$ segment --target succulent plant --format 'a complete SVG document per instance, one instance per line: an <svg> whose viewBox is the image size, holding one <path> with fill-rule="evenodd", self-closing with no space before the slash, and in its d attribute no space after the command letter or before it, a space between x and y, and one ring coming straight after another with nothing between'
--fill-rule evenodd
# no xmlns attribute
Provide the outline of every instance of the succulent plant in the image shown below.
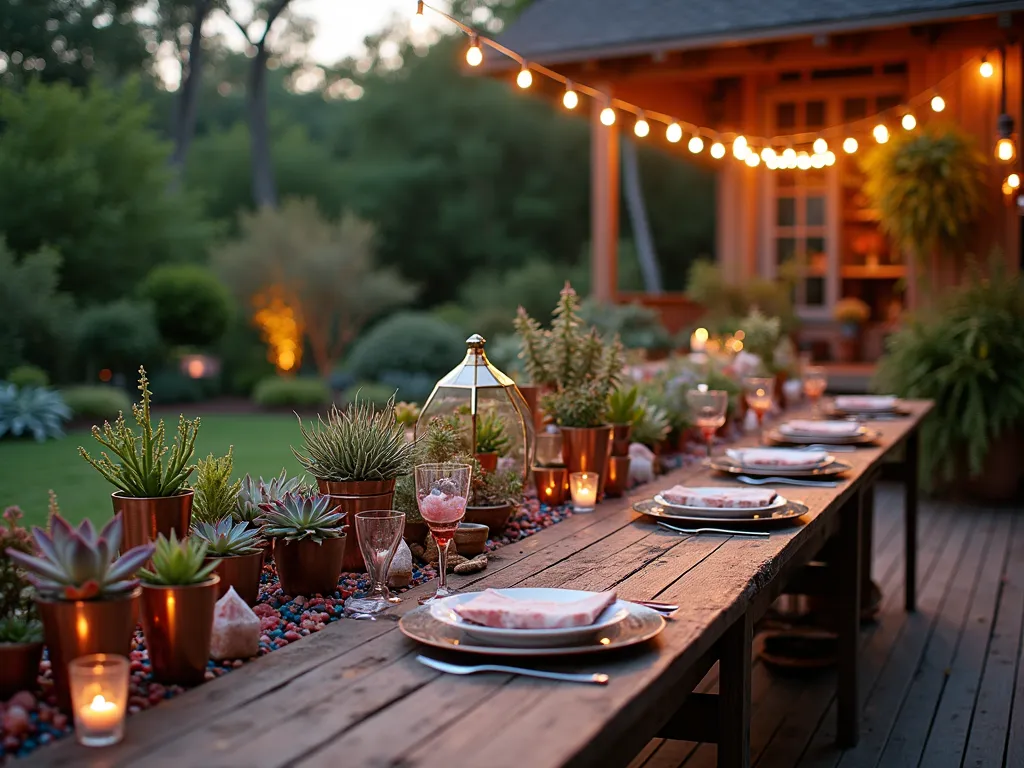
<svg viewBox="0 0 1024 768"><path fill-rule="evenodd" d="M207 543L208 547L207 556L214 557L227 557L253 554L260 551L260 529L250 528L247 522L240 522L236 523L228 516L214 523L210 523L201 521L193 525L193 536Z"/></svg>
<svg viewBox="0 0 1024 768"><path fill-rule="evenodd" d="M150 569L140 569L139 575L144 584L155 586L185 586L203 583L208 580L218 563L205 563L208 546L207 542L199 538L184 538L179 541L173 529L169 539L161 533L156 540Z"/></svg>
<svg viewBox="0 0 1024 768"><path fill-rule="evenodd" d="M153 544L138 545L115 560L122 538L122 520L120 514L111 519L98 534L90 520L85 519L76 530L57 513L50 516L49 532L33 526L32 533L40 554L36 556L8 548L7 555L28 572L28 578L42 596L54 599L75 600L90 600L130 592L138 583L134 573L153 555Z"/></svg>
<svg viewBox="0 0 1024 768"><path fill-rule="evenodd" d="M0 618L0 643L36 643L43 641L43 634L42 623L38 620L18 615Z"/></svg>
<svg viewBox="0 0 1024 768"><path fill-rule="evenodd" d="M329 496L316 494L306 496L296 493L290 493L282 499L260 505L263 512L262 522L264 535L271 538L281 538L289 541L312 540L319 544L325 539L338 537L345 533L347 526L343 525L344 513L333 512L332 501Z"/></svg>
<svg viewBox="0 0 1024 768"><path fill-rule="evenodd" d="M500 416L495 410L481 412L477 419L476 436L476 453L495 453L502 457L507 453L511 445L511 440L506 432L505 425Z"/></svg>
<svg viewBox="0 0 1024 768"><path fill-rule="evenodd" d="M42 442L49 438L57 438L63 436L62 423L71 418L71 411L58 392L40 387L18 387L13 384L0 383L0 438L7 436L16 437L31 434L36 441Z"/></svg>
<svg viewBox="0 0 1024 768"><path fill-rule="evenodd" d="M260 508L260 504L276 501L300 489L304 480L303 476L288 478L283 468L280 475L272 478L268 481L262 478L254 479L248 474L242 479L236 506L232 513L233 520L254 525L263 513Z"/></svg>
<svg viewBox="0 0 1024 768"><path fill-rule="evenodd" d="M215 457L211 452L205 460L199 459L194 487L195 493L193 501L193 520L204 522L213 523L231 515L237 506L241 480L236 480L233 484L230 480L233 469L233 446L230 446L227 454L222 457Z"/></svg>
<svg viewBox="0 0 1024 768"><path fill-rule="evenodd" d="M141 403L132 405L133 414L141 432L138 436L125 422L124 415L120 414L114 423L104 422L103 429L93 426L92 436L103 446L113 452L120 461L115 463L104 450L98 459L93 459L82 446L78 452L111 483L129 496L142 498L172 496L181 491L196 465L190 465L200 424L199 418L189 421L180 415L176 436L170 449L165 444L165 425L163 419L153 429L150 411L151 394L145 369L140 367L139 389L142 394Z"/></svg>
<svg viewBox="0 0 1024 768"><path fill-rule="evenodd" d="M421 410L417 404L403 401L396 403L394 409L397 422L404 427L411 428L415 426L420 415Z"/></svg>
<svg viewBox="0 0 1024 768"><path fill-rule="evenodd" d="M300 430L305 441L305 454L292 450L301 465L317 479L340 481L392 480L410 471L414 450L414 445L406 440L404 429L396 420L393 396L382 410L375 410L372 404L358 399L342 410L334 406L329 412L326 421L318 416L318 423L307 428L299 418Z"/></svg>
<svg viewBox="0 0 1024 768"><path fill-rule="evenodd" d="M9 549L31 555L37 552L30 532L19 523L23 514L18 506L7 507L3 513L0 528L0 620L18 615L27 616L34 613L34 605L30 594L31 590L24 569L5 553Z"/></svg>
<svg viewBox="0 0 1024 768"><path fill-rule="evenodd" d="M635 424L643 415L643 407L639 400L639 388L635 385L627 387L621 386L611 393L608 399L607 418L610 424L627 425Z"/></svg>

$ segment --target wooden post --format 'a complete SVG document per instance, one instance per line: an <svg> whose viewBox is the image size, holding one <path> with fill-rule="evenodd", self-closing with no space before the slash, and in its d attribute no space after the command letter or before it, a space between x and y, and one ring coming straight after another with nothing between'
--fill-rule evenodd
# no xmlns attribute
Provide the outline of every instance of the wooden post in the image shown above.
<svg viewBox="0 0 1024 768"><path fill-rule="evenodd" d="M619 177L620 157L618 123L606 127L600 120L600 114L605 105L601 99L592 99L591 130L592 141L591 152L591 294L600 301L613 302L617 291L617 251L619 232L619 209L620 187Z"/></svg>
<svg viewBox="0 0 1024 768"><path fill-rule="evenodd" d="M752 623L749 611L745 611L724 634L719 642L720 646L718 703L719 707L718 768L748 768L750 760L751 673L752 639Z"/></svg>
<svg viewBox="0 0 1024 768"><path fill-rule="evenodd" d="M840 526L837 538L838 621L837 740L840 747L854 747L859 738L859 710L858 653L861 604L860 548L862 541L861 529L863 490L860 490L846 502L840 510Z"/></svg>

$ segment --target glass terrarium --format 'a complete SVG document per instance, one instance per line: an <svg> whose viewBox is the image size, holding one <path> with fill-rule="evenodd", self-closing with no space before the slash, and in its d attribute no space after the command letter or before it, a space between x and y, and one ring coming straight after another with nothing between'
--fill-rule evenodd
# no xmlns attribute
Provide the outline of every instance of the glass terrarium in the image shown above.
<svg viewBox="0 0 1024 768"><path fill-rule="evenodd" d="M431 420L438 417L457 421L474 453L485 470L514 467L521 472L524 482L533 462L534 438L533 416L526 401L512 380L488 361L484 349L485 339L475 333L467 341L467 354L463 361L438 382L424 405L416 425L416 437L420 435Z"/></svg>

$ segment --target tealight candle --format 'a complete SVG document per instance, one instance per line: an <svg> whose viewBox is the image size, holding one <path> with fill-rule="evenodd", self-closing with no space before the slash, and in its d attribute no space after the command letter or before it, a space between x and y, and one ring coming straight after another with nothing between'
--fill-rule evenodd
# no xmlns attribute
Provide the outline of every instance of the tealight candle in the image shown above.
<svg viewBox="0 0 1024 768"><path fill-rule="evenodd" d="M592 511L596 505L599 479L599 474L591 472L575 472L570 475L570 489L574 510L578 512L585 512Z"/></svg>
<svg viewBox="0 0 1024 768"><path fill-rule="evenodd" d="M566 498L567 470L562 467L534 467L533 473L538 499L543 504L554 506L564 504Z"/></svg>
<svg viewBox="0 0 1024 768"><path fill-rule="evenodd" d="M110 654L94 654L73 659L69 664L68 668L76 737L77 741L86 746L97 747L115 744L123 738L127 700L130 664L128 659L122 656Z"/></svg>

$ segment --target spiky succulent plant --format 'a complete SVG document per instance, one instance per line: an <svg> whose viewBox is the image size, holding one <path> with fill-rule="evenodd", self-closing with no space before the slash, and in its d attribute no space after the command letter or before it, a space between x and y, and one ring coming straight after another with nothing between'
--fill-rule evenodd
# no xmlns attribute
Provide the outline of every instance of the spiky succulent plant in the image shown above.
<svg viewBox="0 0 1024 768"><path fill-rule="evenodd" d="M121 542L123 529L121 515L115 516L98 534L90 520L85 519L76 530L59 515L55 514L50 517L49 532L33 526L32 533L41 556L31 555L8 548L6 554L28 572L28 578L42 596L53 599L76 600L98 599L131 591L138 583L135 574L154 552L154 545L148 544L137 546L115 559Z"/></svg>
<svg viewBox="0 0 1024 768"><path fill-rule="evenodd" d="M299 418L300 430L305 441L305 454L292 449L301 465L316 478L338 481L392 480L410 471L414 450L413 444L406 440L404 428L396 420L393 396L384 407L377 411L370 402L357 400L342 410L335 406L329 411L326 421L319 415L317 423L307 428Z"/></svg>
<svg viewBox="0 0 1024 768"><path fill-rule="evenodd" d="M231 515L236 507L241 484L240 480L230 481L233 468L233 446L230 446L226 456L216 457L211 453L205 460L199 459L194 488L193 519L209 523L213 523Z"/></svg>
<svg viewBox="0 0 1024 768"><path fill-rule="evenodd" d="M262 522L264 535L271 538L281 538L289 541L312 540L319 544L325 539L339 537L345 533L347 526L343 525L344 514L332 511L334 503L329 496L316 494L306 496L296 493L292 493L279 500L261 505L263 512Z"/></svg>
<svg viewBox="0 0 1024 768"><path fill-rule="evenodd" d="M207 556L214 557L229 557L253 554L260 551L260 530L256 528L250 528L247 522L234 523L230 517L226 517L214 523L198 522L193 526L193 536L207 543L208 547Z"/></svg>
<svg viewBox="0 0 1024 768"><path fill-rule="evenodd" d="M237 499L237 505L232 515L235 521L254 524L263 513L260 508L260 504L273 502L281 499L288 494L295 492L300 488L304 480L303 476L289 478L283 468L280 475L266 481L262 477L255 479L248 474L242 479Z"/></svg>
<svg viewBox="0 0 1024 768"><path fill-rule="evenodd" d="M151 569L140 569L139 574L144 584L155 586L184 586L198 584L207 581L217 566L217 562L205 563L208 546L207 542L198 538L184 538L179 541L173 529L169 539L160 533L155 543Z"/></svg>

